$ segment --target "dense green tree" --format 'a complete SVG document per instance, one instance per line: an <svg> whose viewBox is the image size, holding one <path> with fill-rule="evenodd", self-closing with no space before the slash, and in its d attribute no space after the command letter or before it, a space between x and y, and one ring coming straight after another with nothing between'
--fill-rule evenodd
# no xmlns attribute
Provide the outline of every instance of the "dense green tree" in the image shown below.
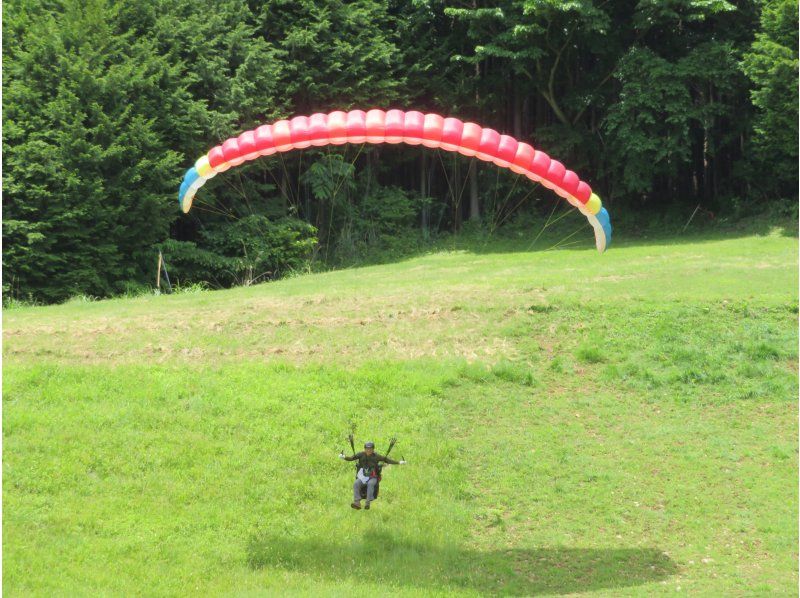
<svg viewBox="0 0 800 598"><path fill-rule="evenodd" d="M739 74L730 46L709 42L693 49L683 57L673 62L658 55L648 48L634 48L623 57L614 75L620 84L619 101L610 107L603 126L610 151L619 159L611 164L616 193L620 195L635 193L645 197L659 197L656 189L660 184L667 193L676 194L681 187L680 180L692 166L694 144L700 142L704 160L708 160L714 149L708 144L726 142L723 138L709 139L715 118L731 115L733 106L720 100L730 93ZM693 139L694 131L701 131L701 138Z"/></svg>
<svg viewBox="0 0 800 598"><path fill-rule="evenodd" d="M79 293L105 295L122 290L124 283L142 278L152 253L152 245L167 236L175 176L180 157L166 142L164 132L172 128L171 112L188 112L195 101L181 84L181 70L154 51L152 40L135 36L120 25L122 9L103 0L65 1L58 13L46 12L37 6L37 17L23 11L7 11L3 26L13 33L13 40L4 39L3 218L5 249L3 257L6 290L53 300Z"/></svg>
<svg viewBox="0 0 800 598"><path fill-rule="evenodd" d="M750 50L744 57L742 64L743 70L753 83L752 102L758 111L754 124L754 157L758 165L760 187L764 193L795 193L797 189L798 139L798 0L774 0L764 2L761 13L760 28Z"/></svg>
<svg viewBox="0 0 800 598"><path fill-rule="evenodd" d="M283 72L280 78L280 93L291 102L291 111L302 114L339 107L343 109L371 104L384 105L403 97L404 80L400 69L401 51L392 39L396 25L385 3L362 0L347 2L338 0L287 2L283 0L273 0L263 3L258 16L259 20L258 38L283 57Z"/></svg>

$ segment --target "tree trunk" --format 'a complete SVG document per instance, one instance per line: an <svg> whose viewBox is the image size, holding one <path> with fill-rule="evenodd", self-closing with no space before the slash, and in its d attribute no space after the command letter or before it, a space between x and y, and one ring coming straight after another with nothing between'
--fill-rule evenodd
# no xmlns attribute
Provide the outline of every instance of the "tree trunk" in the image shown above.
<svg viewBox="0 0 800 598"><path fill-rule="evenodd" d="M429 198L429 192L426 153L423 149L420 156L420 196L425 199ZM427 240L429 237L429 226L430 210L429 201L424 201L421 212L421 227L423 238Z"/></svg>
<svg viewBox="0 0 800 598"><path fill-rule="evenodd" d="M530 115L530 97L526 94L524 97L522 105L522 131L525 136L529 136L531 132Z"/></svg>
<svg viewBox="0 0 800 598"><path fill-rule="evenodd" d="M453 228L454 232L458 232L461 228L462 220L462 216L461 195L460 190L463 189L463 184L460 178L461 171L460 167L460 163L458 159L454 159L451 174L451 190L453 214Z"/></svg>
<svg viewBox="0 0 800 598"><path fill-rule="evenodd" d="M516 85L512 83L513 105L513 135L516 139L520 140L522 136L522 103L520 95Z"/></svg>
<svg viewBox="0 0 800 598"><path fill-rule="evenodd" d="M289 189L287 177L285 173L282 173L280 180L280 193L282 198L283 206L283 210L286 214L288 210L287 204L292 206L293 202L289 196ZM310 223L310 218L307 210L308 206L306 206L306 217Z"/></svg>
<svg viewBox="0 0 800 598"><path fill-rule="evenodd" d="M470 198L469 219L472 221L478 221L480 217L477 177L477 168L476 159L473 158L470 162L468 176L469 176ZM481 73L480 63L475 62L475 98L476 106L480 107L479 85ZM473 0L473 8L477 7L477 1Z"/></svg>
<svg viewBox="0 0 800 598"><path fill-rule="evenodd" d="M368 197L370 192L372 180L372 167L371 152L367 151L366 153L365 151L366 171L367 176L366 180L365 197Z"/></svg>
<svg viewBox="0 0 800 598"><path fill-rule="evenodd" d="M704 124L704 162L705 200L713 200L715 194L713 173L715 165L710 150L711 142L710 135L712 134L714 123L713 110L711 113L710 122ZM709 105L713 105L714 101L714 94L713 85L709 82L708 95L708 99Z"/></svg>
<svg viewBox="0 0 800 598"><path fill-rule="evenodd" d="M469 172L470 202L469 215L469 219L474 222L479 221L480 217L478 193L477 164L475 159L470 161Z"/></svg>

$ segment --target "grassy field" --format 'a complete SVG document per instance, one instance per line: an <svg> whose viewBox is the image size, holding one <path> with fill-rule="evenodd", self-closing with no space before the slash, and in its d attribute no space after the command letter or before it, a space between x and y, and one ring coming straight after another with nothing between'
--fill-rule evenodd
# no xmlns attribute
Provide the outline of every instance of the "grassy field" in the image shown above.
<svg viewBox="0 0 800 598"><path fill-rule="evenodd" d="M688 593L694 595L797 595L798 493L798 244L795 231L620 243L602 257L589 250L527 252L504 246L438 253L394 264L310 275L252 288L8 310L3 313L3 578L5 594L14 595L379 595L405 596L582 594L619 596ZM360 440L374 439L381 450L393 434L400 438L394 454L410 464L386 469L380 498L370 512L349 509L353 469L337 459L353 420Z"/></svg>

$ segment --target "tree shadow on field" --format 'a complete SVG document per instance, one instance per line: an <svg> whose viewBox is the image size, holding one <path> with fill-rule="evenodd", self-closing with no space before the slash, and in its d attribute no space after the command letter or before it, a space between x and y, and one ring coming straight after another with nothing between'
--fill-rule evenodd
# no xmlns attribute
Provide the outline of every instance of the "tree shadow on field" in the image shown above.
<svg viewBox="0 0 800 598"><path fill-rule="evenodd" d="M635 586L664 580L678 572L678 566L661 551L653 548L617 548L599 549L556 547L529 549L510 549L485 552L455 547L437 546L414 542L383 533L367 532L362 538L349 543L258 534L251 537L248 546L248 564L252 569L274 568L321 576L340 581L369 579L371 583L436 589L459 588L475 590L482 594L500 594L518 596L545 594L560 594Z"/></svg>
<svg viewBox="0 0 800 598"><path fill-rule="evenodd" d="M745 237L774 235L790 238L798 238L798 228L796 222L783 220L776 222L761 220L741 226L735 224L698 227L684 232L670 229L659 231L654 228L643 228L632 223L628 229L624 221L617 224L610 248L634 247L641 248L652 247L654 251L662 247L688 245L699 246ZM543 234L534 244L529 238L516 238L502 234L480 237L471 236L452 237L449 247L443 246L439 249L460 250L476 254L528 253L535 254L553 250L561 251L584 252L593 256L596 252L594 236L589 226L576 227L574 220ZM534 226L532 233L534 237L538 234Z"/></svg>

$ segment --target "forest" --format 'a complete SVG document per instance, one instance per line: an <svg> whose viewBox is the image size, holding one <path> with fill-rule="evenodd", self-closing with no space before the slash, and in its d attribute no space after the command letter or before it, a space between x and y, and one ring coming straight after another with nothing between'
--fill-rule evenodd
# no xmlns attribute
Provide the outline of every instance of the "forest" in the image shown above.
<svg viewBox="0 0 800 598"><path fill-rule="evenodd" d="M706 213L735 215L758 209L797 210L798 181L798 0L535 0L484 2L295 0L9 0L3 4L3 293L5 300L51 303L77 296L104 297L143 292L153 286L158 252L162 252L174 284L224 287L261 282L315 268L339 267L410 254L446 235L499 235L511 227L544 221L553 206L552 194L476 160L404 146L347 146L306 150L275 159L262 158L209 181L191 214L181 214L176 199L182 173L212 146L247 129L296 115L371 107L413 109L472 120L540 147L583 175L615 215L685 219L698 207Z"/></svg>

